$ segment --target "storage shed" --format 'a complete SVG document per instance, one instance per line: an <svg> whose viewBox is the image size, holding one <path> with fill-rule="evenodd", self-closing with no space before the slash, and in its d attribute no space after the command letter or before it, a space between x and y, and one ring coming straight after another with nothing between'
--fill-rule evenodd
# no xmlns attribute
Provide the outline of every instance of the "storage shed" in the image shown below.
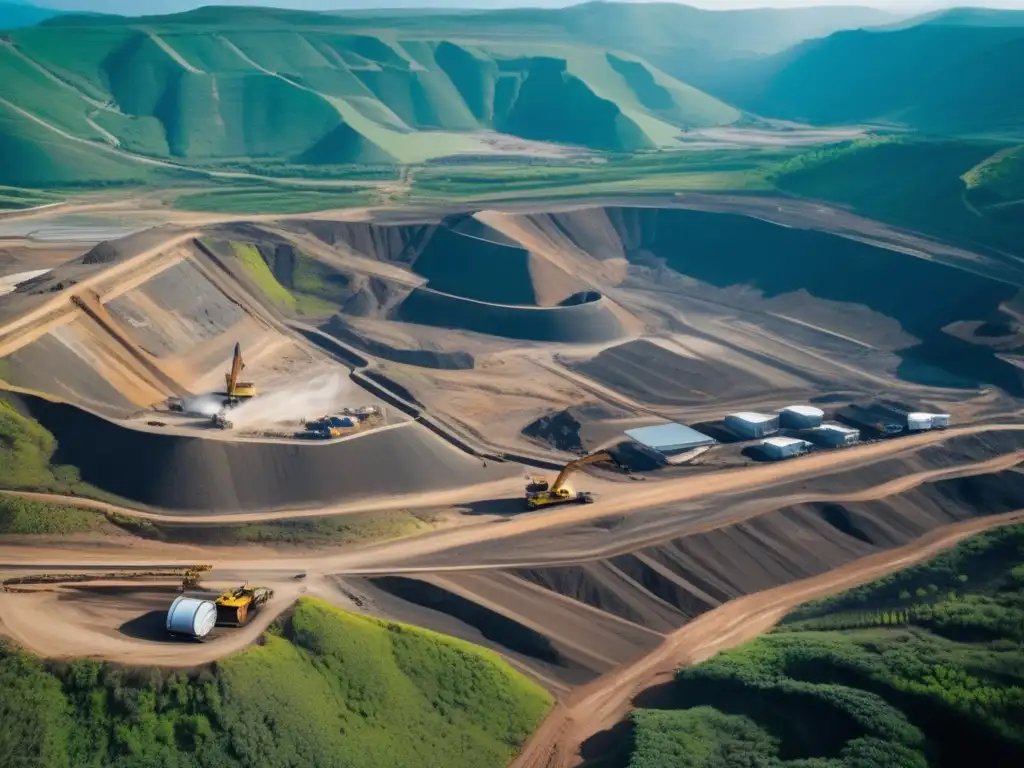
<svg viewBox="0 0 1024 768"><path fill-rule="evenodd" d="M811 430L807 435L813 443L826 447L836 447L853 444L859 441L860 433L858 429L835 424L824 424Z"/></svg>
<svg viewBox="0 0 1024 768"><path fill-rule="evenodd" d="M685 425L674 423L661 424L624 431L626 435L633 440L643 446L664 455L669 455L699 447L711 445L716 442L713 438Z"/></svg>
<svg viewBox="0 0 1024 768"><path fill-rule="evenodd" d="M794 457L807 452L811 448L811 443L800 439L784 437L770 437L761 442L761 447L767 457L774 460L779 460Z"/></svg>
<svg viewBox="0 0 1024 768"><path fill-rule="evenodd" d="M183 595L177 597L172 603L168 611L166 623L167 631L171 634L192 637L199 640L204 637L215 627L217 615L216 604L212 601L199 598L189 597Z"/></svg>
<svg viewBox="0 0 1024 768"><path fill-rule="evenodd" d="M932 415L928 413L918 412L906 413L905 421L905 425L908 431L912 432L930 430L933 424Z"/></svg>
<svg viewBox="0 0 1024 768"><path fill-rule="evenodd" d="M824 416L824 411L816 407L805 405L793 405L782 409L779 413L779 426L783 428L796 429L807 429L820 426Z"/></svg>
<svg viewBox="0 0 1024 768"><path fill-rule="evenodd" d="M897 418L890 409L874 405L865 406L853 404L837 411L836 416L839 420L864 431L883 436L891 436L898 435L904 432L904 425L901 419Z"/></svg>
<svg viewBox="0 0 1024 768"><path fill-rule="evenodd" d="M779 430L779 415L765 414L753 412L740 412L726 416L724 420L725 427L738 436L746 438L754 438L763 437L773 434Z"/></svg>

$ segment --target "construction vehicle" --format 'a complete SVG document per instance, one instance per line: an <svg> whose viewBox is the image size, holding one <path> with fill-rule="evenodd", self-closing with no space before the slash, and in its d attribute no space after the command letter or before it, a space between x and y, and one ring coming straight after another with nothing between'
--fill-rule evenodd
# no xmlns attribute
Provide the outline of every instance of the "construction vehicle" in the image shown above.
<svg viewBox="0 0 1024 768"><path fill-rule="evenodd" d="M221 594L215 601L217 609L217 626L243 626L248 622L253 609L266 604L273 596L273 590L266 587L253 587L245 584L240 587L228 590Z"/></svg>
<svg viewBox="0 0 1024 768"><path fill-rule="evenodd" d="M526 500L528 509L534 509L568 503L593 503L592 493L586 492L578 492L574 493L565 487L565 483L572 474L586 465L602 461L608 461L618 464L617 460L608 452L602 451L569 462L564 466L554 482L549 484L541 478L533 477L531 481L534 487L542 487L537 491L530 491L531 486L527 486Z"/></svg>
<svg viewBox="0 0 1024 768"><path fill-rule="evenodd" d="M528 482L526 486L526 490L527 494L536 493L549 490L550 485L547 479L538 475L527 475Z"/></svg>
<svg viewBox="0 0 1024 768"><path fill-rule="evenodd" d="M254 383L241 381L240 376L245 367L240 350L240 344L236 343L232 360L231 371L225 374L227 399L224 404L229 407L236 405L242 400L253 398L256 394L256 388Z"/></svg>
<svg viewBox="0 0 1024 768"><path fill-rule="evenodd" d="M186 569L182 575L181 591L198 588L203 573L212 569L212 565L193 565Z"/></svg>

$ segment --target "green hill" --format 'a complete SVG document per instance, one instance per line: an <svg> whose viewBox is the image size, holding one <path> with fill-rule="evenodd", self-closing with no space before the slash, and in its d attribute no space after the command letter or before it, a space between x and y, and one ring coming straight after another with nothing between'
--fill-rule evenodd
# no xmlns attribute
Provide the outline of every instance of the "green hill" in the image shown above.
<svg viewBox="0 0 1024 768"><path fill-rule="evenodd" d="M1024 669L1020 660L1024 639L1024 526L1014 526L977 536L929 562L831 598L799 608L769 635L679 672L663 709L636 710L631 717L636 729L629 768L701 767L742 765L802 768L968 766L984 754L985 765L1020 765L1024 759Z"/></svg>
<svg viewBox="0 0 1024 768"><path fill-rule="evenodd" d="M867 216L972 246L983 245L1019 254L1024 231L1024 151L1021 146L989 141L905 139L891 139L857 141L808 151L784 163L775 173L774 184L783 191L848 206Z"/></svg>
<svg viewBox="0 0 1024 768"><path fill-rule="evenodd" d="M489 152L486 132L498 131L527 139L576 145L601 150L626 151L674 145L683 129L735 122L740 112L670 76L636 55L564 38L555 43L527 31L511 35L486 14L473 14L474 26L454 19L448 29L429 13L419 28L400 16L386 28L364 29L367 19L324 14L214 7L172 17L133 19L109 17L63 17L38 27L15 31L0 48L0 99L24 119L33 120L41 143L63 134L128 153L189 164L260 159L315 165L410 163L453 154ZM24 132L12 127L0 134L0 141L22 141ZM32 184L29 160L16 183ZM88 172L105 177L125 175L96 168ZM51 171L38 172L39 183L54 177ZM480 37L467 31L473 26L487 30ZM15 182L0 169L0 182Z"/></svg>
<svg viewBox="0 0 1024 768"><path fill-rule="evenodd" d="M763 116L823 124L876 123L907 127L930 134L1024 136L1024 101L1016 95L1024 92L1024 27L941 24L925 24L895 31L847 31L804 43L776 56L724 66L712 76L696 81L728 102Z"/></svg>
<svg viewBox="0 0 1024 768"><path fill-rule="evenodd" d="M552 698L489 651L420 629L347 613L310 599L300 599L291 616L272 628L261 644L224 659L212 666L186 673L126 668L87 661L49 664L0 643L0 740L6 765L39 768L83 767L216 766L220 768L445 766L449 768L501 768L547 712Z"/></svg>

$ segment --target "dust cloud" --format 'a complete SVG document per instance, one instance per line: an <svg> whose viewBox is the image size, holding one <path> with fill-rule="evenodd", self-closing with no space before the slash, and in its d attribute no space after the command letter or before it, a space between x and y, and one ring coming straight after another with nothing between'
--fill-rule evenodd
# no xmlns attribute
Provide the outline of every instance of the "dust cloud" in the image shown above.
<svg viewBox="0 0 1024 768"><path fill-rule="evenodd" d="M230 410L229 418L236 429L240 429L319 418L342 407L357 405L362 390L346 376L334 373L317 377L305 383L263 394Z"/></svg>

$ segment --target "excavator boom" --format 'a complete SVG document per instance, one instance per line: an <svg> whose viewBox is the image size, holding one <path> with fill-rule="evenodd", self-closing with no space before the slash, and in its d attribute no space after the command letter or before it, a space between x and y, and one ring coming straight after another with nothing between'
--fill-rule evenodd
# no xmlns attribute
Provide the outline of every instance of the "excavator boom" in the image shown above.
<svg viewBox="0 0 1024 768"><path fill-rule="evenodd" d="M572 461L565 465L550 488L555 491L561 488L571 475L586 465L601 461L613 461L612 456L604 450L591 455Z"/></svg>
<svg viewBox="0 0 1024 768"><path fill-rule="evenodd" d="M564 487L565 483L572 474L586 465L602 461L610 461L618 463L612 455L604 450L594 454L571 461L564 466L554 482L548 488L546 483L540 478L531 478L531 484L527 486L526 500L528 509L536 509L542 507L574 502L579 503L591 503L594 497L588 492L579 492L574 494ZM539 490L533 492L534 487Z"/></svg>
<svg viewBox="0 0 1024 768"><path fill-rule="evenodd" d="M239 343L236 343L234 350L230 372L225 374L226 386L226 393L229 398L246 397L251 397L255 395L255 385L250 382L244 382L240 381L241 373L245 367L242 357Z"/></svg>

